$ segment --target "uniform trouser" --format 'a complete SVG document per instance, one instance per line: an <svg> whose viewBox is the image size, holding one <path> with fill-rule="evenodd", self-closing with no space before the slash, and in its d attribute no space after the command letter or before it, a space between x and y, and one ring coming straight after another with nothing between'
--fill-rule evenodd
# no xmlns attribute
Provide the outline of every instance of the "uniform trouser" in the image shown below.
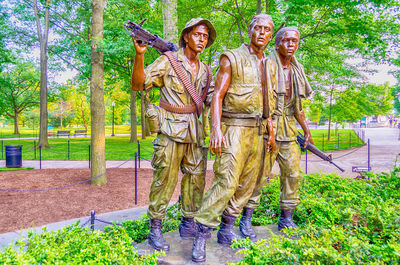
<svg viewBox="0 0 400 265"><path fill-rule="evenodd" d="M163 219L165 215L166 210L176 186L178 178L178 171L180 167L183 174L181 184L181 211L183 216L189 218L193 218L196 212L199 208L201 204L204 192L205 180L205 161L203 154L202 147L193 143L181 143L173 141L167 136L159 133L157 137L153 142L154 151L153 155L152 164L154 170L153 175L153 181L150 189L148 215L150 219Z"/></svg>
<svg viewBox="0 0 400 265"><path fill-rule="evenodd" d="M225 210L227 214L238 217L243 207L248 201L253 191L260 167L263 144L263 136L259 134L259 127L227 126L224 134L227 146L227 148L222 147L222 155L216 157L214 165L214 177L211 188L207 192L200 209L196 215L195 221L207 226L215 228L220 224L220 216Z"/></svg>
<svg viewBox="0 0 400 265"><path fill-rule="evenodd" d="M300 152L296 141L276 141L276 150L270 155L265 155L265 165L263 169L263 173L259 175L256 186L250 199L246 206L249 208L257 208L260 202L261 193L264 186L267 185L270 172L275 161L278 162L280 169L280 209L287 210L294 209L299 203L299 182L301 177L300 172Z"/></svg>

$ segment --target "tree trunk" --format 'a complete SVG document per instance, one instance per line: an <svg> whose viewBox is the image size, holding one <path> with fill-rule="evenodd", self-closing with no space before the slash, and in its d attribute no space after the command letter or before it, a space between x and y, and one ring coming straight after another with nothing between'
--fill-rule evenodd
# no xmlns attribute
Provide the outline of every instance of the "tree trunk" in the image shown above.
<svg viewBox="0 0 400 265"><path fill-rule="evenodd" d="M45 4L44 29L42 34L40 18L37 4L37 0L34 0L34 11L36 19L37 32L40 45L40 67L41 71L40 80L40 125L39 140L36 148L40 147L43 148L49 148L48 137L48 122L47 99L47 77L48 45L49 19L49 12L50 0L46 0Z"/></svg>
<svg viewBox="0 0 400 265"><path fill-rule="evenodd" d="M261 14L262 7L262 3L261 0L257 0L257 14Z"/></svg>
<svg viewBox="0 0 400 265"><path fill-rule="evenodd" d="M17 134L15 135L19 134L19 115L16 111L13 117L14 121L14 134Z"/></svg>
<svg viewBox="0 0 400 265"><path fill-rule="evenodd" d="M87 132L87 124L84 111L83 106L83 100L82 100L80 105L82 114L82 117L85 129Z"/></svg>
<svg viewBox="0 0 400 265"><path fill-rule="evenodd" d="M331 137L331 129L330 131L331 124L331 120L332 104L332 99L333 89L333 85L331 88L330 98L329 113L328 129L328 141L330 141Z"/></svg>
<svg viewBox="0 0 400 265"><path fill-rule="evenodd" d="M136 112L136 91L134 91L131 89L130 88L131 93L130 100L130 111L131 123L130 138L130 142L132 143L137 142L137 131Z"/></svg>
<svg viewBox="0 0 400 265"><path fill-rule="evenodd" d="M142 137L140 138L145 139L146 139L147 133L146 127L145 110L145 103L144 99L145 95L145 90L141 91L141 121Z"/></svg>
<svg viewBox="0 0 400 265"><path fill-rule="evenodd" d="M92 28L91 51L91 73L90 92L91 96L90 100L91 114L91 178L97 177L90 182L95 185L102 185L107 184L105 154L105 115L104 92L104 84L103 51L100 45L103 39L103 16L105 0L92 0Z"/></svg>
<svg viewBox="0 0 400 265"><path fill-rule="evenodd" d="M177 22L177 0L162 0L162 4L163 24L163 31L164 39L168 41L170 41L176 43L178 35Z"/></svg>
<svg viewBox="0 0 400 265"><path fill-rule="evenodd" d="M63 128L63 113L61 113L60 116L60 125L62 131Z"/></svg>

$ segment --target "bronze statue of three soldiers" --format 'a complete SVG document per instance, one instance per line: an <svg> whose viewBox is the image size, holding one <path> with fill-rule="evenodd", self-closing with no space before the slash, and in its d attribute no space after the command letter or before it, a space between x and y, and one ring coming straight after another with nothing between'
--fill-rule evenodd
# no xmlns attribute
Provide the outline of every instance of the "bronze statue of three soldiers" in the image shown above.
<svg viewBox="0 0 400 265"><path fill-rule="evenodd" d="M181 185L182 220L179 229L180 237L194 237L192 256L193 262L204 262L206 258L206 243L212 229L221 225L217 235L218 243L230 245L233 239L242 237L257 238L250 222L253 212L259 205L262 186L266 185L273 163L277 161L280 168L280 202L281 214L278 225L279 229L297 227L292 218L295 207L299 204L300 152L296 142L297 132L296 121L300 124L305 134L305 144L313 143L300 100L309 96L312 91L305 75L303 67L294 56L299 44L300 34L295 27L280 28L275 37L275 50L267 57L264 52L273 35L274 23L269 15L261 14L253 17L249 25L248 33L250 42L235 49L226 51L221 55L213 93L208 91L212 77L209 67L198 59L199 54L216 40L216 30L209 20L198 18L190 20L182 31L179 40L179 52L166 52L145 69L143 64L146 45L133 40L136 52L132 76L132 89L139 91L160 87L161 98L159 106L150 106L147 116L151 116L154 123L152 131L159 133L153 142L154 150L152 162L154 177L150 192L150 204L148 210L151 226L148 239L149 244L156 249L168 251L169 247L161 232L161 222L176 185L179 167L183 174ZM200 117L204 104L209 104L211 97L211 130L209 150L217 155L214 164L214 177L211 188L204 194L206 163L203 150L205 134ZM239 225L241 236L237 235L233 229L236 218L242 213Z"/></svg>

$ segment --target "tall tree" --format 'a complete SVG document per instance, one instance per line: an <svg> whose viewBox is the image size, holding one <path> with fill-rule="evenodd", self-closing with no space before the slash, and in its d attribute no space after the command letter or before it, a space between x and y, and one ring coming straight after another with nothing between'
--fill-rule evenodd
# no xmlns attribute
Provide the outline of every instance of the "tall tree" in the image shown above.
<svg viewBox="0 0 400 265"><path fill-rule="evenodd" d="M48 57L48 37L50 25L49 26L50 8L50 0L46 0L40 11L37 0L34 0L33 10L35 15L36 20L37 34L40 46L40 73L41 71L40 80L40 128L39 139L37 147L45 148L49 148L48 137L48 121L47 98L47 79ZM43 17L44 12L44 19L45 20L41 21L41 16Z"/></svg>
<svg viewBox="0 0 400 265"><path fill-rule="evenodd" d="M22 112L38 104L39 102L39 95L38 90L40 82L39 81L39 72L35 70L34 65L30 62L18 62L15 64L8 64L6 70L0 73L0 115L5 115L13 119L14 125L14 134L19 134L19 118Z"/></svg>
<svg viewBox="0 0 400 265"><path fill-rule="evenodd" d="M104 93L104 86L103 49L102 45L103 37L103 17L105 0L92 0L92 23L91 56L91 85L90 83L91 99L90 103L91 109L91 162L92 160L91 173L92 177L100 176L92 180L92 184L97 185L105 185L107 182L105 156L105 116Z"/></svg>

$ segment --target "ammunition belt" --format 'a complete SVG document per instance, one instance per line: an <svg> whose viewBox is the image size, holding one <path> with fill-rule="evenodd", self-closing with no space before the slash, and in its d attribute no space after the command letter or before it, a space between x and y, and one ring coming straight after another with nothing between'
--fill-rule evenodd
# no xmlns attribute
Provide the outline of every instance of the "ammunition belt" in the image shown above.
<svg viewBox="0 0 400 265"><path fill-rule="evenodd" d="M164 100L161 99L160 102L159 106L164 109L170 112L180 114L187 114L194 113L198 110L197 109L195 104L184 106L179 106L173 105Z"/></svg>
<svg viewBox="0 0 400 265"><path fill-rule="evenodd" d="M175 56L173 52L167 51L162 54L166 55L172 67L176 73L180 81L188 92L192 99L194 103L193 105L196 107L196 111L199 117L201 114L204 100L206 99L207 93L211 83L212 79L212 73L210 68L208 65L204 64L206 68L207 74L207 80L206 87L202 89L204 90L200 96L198 93L191 80L189 79L183 66L178 60Z"/></svg>

